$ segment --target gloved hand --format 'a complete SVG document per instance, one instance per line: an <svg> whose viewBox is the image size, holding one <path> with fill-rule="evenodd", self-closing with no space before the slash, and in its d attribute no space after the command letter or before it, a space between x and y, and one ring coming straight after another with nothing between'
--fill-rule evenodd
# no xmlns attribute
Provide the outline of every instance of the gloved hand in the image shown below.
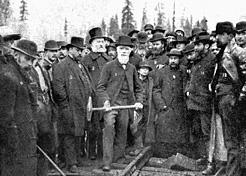
<svg viewBox="0 0 246 176"><path fill-rule="evenodd" d="M143 104L138 102L137 101L134 105L136 108L136 110L141 109L143 108Z"/></svg>

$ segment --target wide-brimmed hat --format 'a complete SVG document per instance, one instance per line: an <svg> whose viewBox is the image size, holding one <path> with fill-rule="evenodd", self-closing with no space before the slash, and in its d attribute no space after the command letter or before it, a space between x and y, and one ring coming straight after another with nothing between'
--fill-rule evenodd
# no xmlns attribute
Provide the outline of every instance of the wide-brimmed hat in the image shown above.
<svg viewBox="0 0 246 176"><path fill-rule="evenodd" d="M236 32L241 32L246 31L246 21L241 21L237 23L236 24Z"/></svg>
<svg viewBox="0 0 246 176"><path fill-rule="evenodd" d="M70 47L74 47L78 48L82 50L84 49L84 39L81 37L77 37L73 36L72 38L71 36L71 42L67 45L68 49Z"/></svg>
<svg viewBox="0 0 246 176"><path fill-rule="evenodd" d="M148 35L144 32L142 31L137 34L137 38L138 42L142 44L147 43L148 37Z"/></svg>
<svg viewBox="0 0 246 176"><path fill-rule="evenodd" d="M59 50L59 48L56 41L54 40L47 40L49 41L45 42L44 50L48 50L55 51Z"/></svg>
<svg viewBox="0 0 246 176"><path fill-rule="evenodd" d="M10 34L8 35L4 35L3 38L4 42L6 42L12 40L20 40L21 38L21 34Z"/></svg>
<svg viewBox="0 0 246 176"><path fill-rule="evenodd" d="M182 52L184 53L182 54L187 54L194 51L195 47L194 43L193 42L191 43L186 45L186 46Z"/></svg>
<svg viewBox="0 0 246 176"><path fill-rule="evenodd" d="M114 43L115 42L111 37L107 36L103 38L107 41L109 41L109 43Z"/></svg>
<svg viewBox="0 0 246 176"><path fill-rule="evenodd" d="M146 59L145 61L141 61L139 64L138 68L143 68L144 67L149 69L149 71L152 71L153 70L150 64Z"/></svg>
<svg viewBox="0 0 246 176"><path fill-rule="evenodd" d="M101 28L100 27L96 27L94 28L93 28L90 30L89 31L90 38L89 43L91 43L94 39L101 38L105 39L105 36L103 36L103 33Z"/></svg>
<svg viewBox="0 0 246 176"><path fill-rule="evenodd" d="M188 44L189 42L189 40L184 36L182 36L178 35L175 41L172 42L175 44L175 45L179 43L181 43Z"/></svg>
<svg viewBox="0 0 246 176"><path fill-rule="evenodd" d="M58 48L67 47L67 44L69 44L65 41L57 41Z"/></svg>
<svg viewBox="0 0 246 176"><path fill-rule="evenodd" d="M152 34L154 34L158 32L163 33L164 34L166 30L165 29L164 30L162 26L158 25L154 27L156 28L153 30L152 29Z"/></svg>
<svg viewBox="0 0 246 176"><path fill-rule="evenodd" d="M199 34L195 36L195 39L194 44L196 44L200 42L203 43L211 45L213 42L210 38L210 37L209 33L205 32L203 32L199 33Z"/></svg>
<svg viewBox="0 0 246 176"><path fill-rule="evenodd" d="M140 31L135 29L131 31L127 34L129 37L133 37L134 34L138 34Z"/></svg>
<svg viewBox="0 0 246 176"><path fill-rule="evenodd" d="M183 53L179 50L175 48L171 49L171 50L168 54L167 52L167 56L175 56L182 57L183 55Z"/></svg>
<svg viewBox="0 0 246 176"><path fill-rule="evenodd" d="M164 34L159 33L155 33L149 41L151 42L160 41L158 40L162 41L165 41L165 39L163 35Z"/></svg>
<svg viewBox="0 0 246 176"><path fill-rule="evenodd" d="M151 30L151 31L154 30L154 26L151 24L146 24L144 27L144 31Z"/></svg>
<svg viewBox="0 0 246 176"><path fill-rule="evenodd" d="M131 37L123 35L124 36L119 36L119 37L115 45L117 46L115 47L120 46L125 46L134 47L133 43L132 42Z"/></svg>
<svg viewBox="0 0 246 176"><path fill-rule="evenodd" d="M37 46L35 42L28 40L21 40L17 42L16 46L10 47L14 50L24 54L31 57L32 59L36 59L38 53L37 50Z"/></svg>
<svg viewBox="0 0 246 176"><path fill-rule="evenodd" d="M218 22L216 25L216 34L223 34L224 32L230 34L235 34L235 30L232 23L228 21L224 21L226 22Z"/></svg>

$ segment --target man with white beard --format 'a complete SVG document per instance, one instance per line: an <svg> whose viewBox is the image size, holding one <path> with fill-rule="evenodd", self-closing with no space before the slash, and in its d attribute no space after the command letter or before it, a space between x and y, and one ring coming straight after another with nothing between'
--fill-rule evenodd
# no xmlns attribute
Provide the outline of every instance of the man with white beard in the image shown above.
<svg viewBox="0 0 246 176"><path fill-rule="evenodd" d="M125 161L125 157L124 155L127 138L127 131L128 125L130 118L130 110L127 109L115 111L116 110L110 111L110 106L123 105L128 105L135 104L137 110L143 108L142 102L143 100L143 91L142 86L137 73L135 66L129 63L129 56L132 50L134 45L133 45L129 36L120 36L116 44L117 50L117 59L114 60L108 63L103 67L100 78L97 88L97 92L99 99L100 103L106 107L108 111L104 115L103 143L103 160L104 164L103 169L105 171L110 171L110 166L112 162L116 162L121 163Z"/></svg>

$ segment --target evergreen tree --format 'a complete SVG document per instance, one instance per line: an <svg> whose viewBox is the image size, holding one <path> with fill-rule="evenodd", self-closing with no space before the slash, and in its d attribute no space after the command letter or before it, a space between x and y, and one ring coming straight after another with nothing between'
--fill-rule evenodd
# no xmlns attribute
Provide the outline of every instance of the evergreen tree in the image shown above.
<svg viewBox="0 0 246 176"><path fill-rule="evenodd" d="M67 18L65 18L64 27L64 35L67 41L68 29L68 23Z"/></svg>
<svg viewBox="0 0 246 176"><path fill-rule="evenodd" d="M111 17L108 29L108 35L114 38L115 39L117 39L120 34L119 26L118 21L118 17L116 14L115 17Z"/></svg>
<svg viewBox="0 0 246 176"><path fill-rule="evenodd" d="M205 18L204 16L200 23L201 28L207 31L208 29L206 16Z"/></svg>
<svg viewBox="0 0 246 176"><path fill-rule="evenodd" d="M122 12L122 21L121 28L123 33L126 34L128 33L135 28L135 22L133 18L132 8L132 4L130 0L126 0L126 5L123 9Z"/></svg>
<svg viewBox="0 0 246 176"><path fill-rule="evenodd" d="M201 27L200 22L198 19L195 24L195 27Z"/></svg>
<svg viewBox="0 0 246 176"><path fill-rule="evenodd" d="M9 18L11 14L10 4L9 0L0 0L0 26L2 26L7 25L7 21Z"/></svg>
<svg viewBox="0 0 246 176"><path fill-rule="evenodd" d="M103 18L101 24L102 31L106 36L106 33L107 27L105 22Z"/></svg>
<svg viewBox="0 0 246 176"><path fill-rule="evenodd" d="M141 27L142 31L145 25L146 25L148 20L147 19L146 8L144 8L143 11L142 22Z"/></svg>
<svg viewBox="0 0 246 176"><path fill-rule="evenodd" d="M190 36L192 28L191 22L190 22L188 18L186 18L185 23L183 27L184 31L186 36Z"/></svg>
<svg viewBox="0 0 246 176"><path fill-rule="evenodd" d="M164 5L163 3L162 3L158 3L155 9L157 12L157 25L162 26L164 25L165 21Z"/></svg>
<svg viewBox="0 0 246 176"><path fill-rule="evenodd" d="M27 10L27 2L25 0L21 0L20 4L21 2L20 11L20 21L23 21L27 20L28 11Z"/></svg>
<svg viewBox="0 0 246 176"><path fill-rule="evenodd" d="M171 26L170 19L168 18L166 25L166 29L169 33L170 32L172 31Z"/></svg>

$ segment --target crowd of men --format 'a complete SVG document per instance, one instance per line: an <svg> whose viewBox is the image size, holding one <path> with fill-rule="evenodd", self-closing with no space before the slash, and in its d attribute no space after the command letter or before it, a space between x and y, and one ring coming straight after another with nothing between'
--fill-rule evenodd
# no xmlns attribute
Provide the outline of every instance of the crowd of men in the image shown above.
<svg viewBox="0 0 246 176"><path fill-rule="evenodd" d="M87 45L82 37L71 37L70 42L50 40L44 43L44 51L38 51L35 42L21 38L20 34L13 34L0 37L0 124L1 176L28 176L33 175L46 176L50 166L47 157L44 152L60 167L74 173L79 172L78 168L81 164L85 155L92 160L103 159L102 168L104 172L111 171L111 162L126 163L126 155L138 155L143 147L152 145L154 156L168 157L179 152L194 158L198 164L208 166L202 173L209 176L221 167L225 167L225 176L243 176L246 139L245 120L246 84L246 21L238 22L234 28L232 22L217 22L216 30L210 33L202 28L193 28L190 36L185 36L184 31L179 29L173 32L167 31L160 26L146 25L143 31L133 30L127 35L122 35L116 40L103 35L101 28L97 27L89 30L90 39ZM213 137L214 123L223 129L221 135L216 137L216 141L223 141L214 147ZM88 105L91 99L93 107L104 107L104 111L93 111L91 116L88 116ZM215 155L223 150L225 151L220 158ZM126 110L126 105L134 105ZM113 108L118 105L118 109Z"/></svg>

